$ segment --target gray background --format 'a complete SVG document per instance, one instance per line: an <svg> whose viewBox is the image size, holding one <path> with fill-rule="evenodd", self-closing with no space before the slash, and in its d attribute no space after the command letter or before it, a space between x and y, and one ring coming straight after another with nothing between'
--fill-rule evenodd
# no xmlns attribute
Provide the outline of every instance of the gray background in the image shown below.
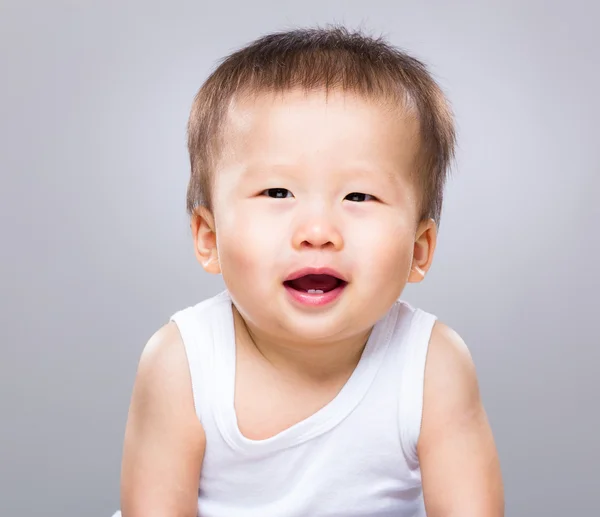
<svg viewBox="0 0 600 517"><path fill-rule="evenodd" d="M0 206L2 226L1 271L0 516L109 516L117 507L122 436L137 362L145 341L173 312L219 291L220 278L207 276L195 261L184 205L188 168L184 130L193 95L218 58L263 33L298 25L339 22L381 33L427 62L451 99L456 112L460 144L454 178L449 184L436 261L425 283L407 290L404 298L432 312L459 331L469 345L478 369L482 392L498 444L505 481L508 516L554 516L597 515L600 480L597 295L600 286L598 124L600 119L599 8L590 2L497 1L493 2L399 1L277 2L75 2L2 2L0 9Z"/></svg>

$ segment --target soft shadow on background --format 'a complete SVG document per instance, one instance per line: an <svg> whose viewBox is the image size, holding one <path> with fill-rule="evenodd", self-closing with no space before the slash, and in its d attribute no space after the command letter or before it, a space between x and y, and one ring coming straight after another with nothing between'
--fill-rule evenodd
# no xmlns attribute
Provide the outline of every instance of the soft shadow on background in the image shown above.
<svg viewBox="0 0 600 517"><path fill-rule="evenodd" d="M185 150L185 125L192 98L218 58L265 32L308 24L340 22L384 35L426 62L451 99L457 116L459 150L453 179L449 184L435 264L425 283L406 290L404 297L457 329L471 349L479 373L482 392L497 441L506 485L507 517L594 515L600 478L598 291L600 287L600 166L596 151L600 116L599 7L588 1L354 1L286 3L266 0L251 2L79 2L2 2L0 9L0 206L2 226L0 400L0 516L109 516L118 507L121 443L138 357L147 339L173 313L221 290L220 278L207 276L195 262L184 203L189 161Z"/></svg>

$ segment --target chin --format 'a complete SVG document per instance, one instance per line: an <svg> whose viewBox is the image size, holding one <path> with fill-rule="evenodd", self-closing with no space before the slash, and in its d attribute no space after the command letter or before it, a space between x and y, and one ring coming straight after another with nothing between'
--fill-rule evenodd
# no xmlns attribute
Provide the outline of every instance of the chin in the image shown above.
<svg viewBox="0 0 600 517"><path fill-rule="evenodd" d="M293 335L298 341L309 342L317 344L334 340L343 339L363 331L357 320L346 313L342 314L336 311L326 311L328 312L318 313L301 314L295 313L282 315L281 319L278 326L283 335Z"/></svg>

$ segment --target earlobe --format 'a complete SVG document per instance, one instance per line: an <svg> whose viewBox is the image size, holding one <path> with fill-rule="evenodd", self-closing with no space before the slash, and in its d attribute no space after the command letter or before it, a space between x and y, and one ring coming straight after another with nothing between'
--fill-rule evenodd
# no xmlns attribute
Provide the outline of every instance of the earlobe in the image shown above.
<svg viewBox="0 0 600 517"><path fill-rule="evenodd" d="M191 219L191 227L194 244L194 249L196 257L198 261L208 273L217 274L221 273L217 249L216 233L214 217L210 211L205 207L198 207L194 212Z"/></svg>
<svg viewBox="0 0 600 517"><path fill-rule="evenodd" d="M426 273L427 272L418 266L413 264L411 268L410 273L408 280L409 283L416 283L421 282L425 277Z"/></svg>
<svg viewBox="0 0 600 517"><path fill-rule="evenodd" d="M437 238L437 225L433 219L429 219L420 224L415 239L412 264L408 279L408 283L417 283L423 280L431 266L435 249Z"/></svg>

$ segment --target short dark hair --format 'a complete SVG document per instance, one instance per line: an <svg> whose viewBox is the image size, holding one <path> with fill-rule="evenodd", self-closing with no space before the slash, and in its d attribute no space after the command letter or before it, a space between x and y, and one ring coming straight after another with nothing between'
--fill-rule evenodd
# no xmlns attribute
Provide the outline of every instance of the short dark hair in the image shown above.
<svg viewBox="0 0 600 517"><path fill-rule="evenodd" d="M376 38L338 26L323 28L306 28L270 34L262 37L224 58L202 86L194 99L188 124L188 147L191 165L191 173L187 191L187 209L190 216L198 206L212 207L211 193L212 171L223 136L223 128L229 106L236 96L266 92L282 92L295 88L330 91L337 90L351 92L370 98L383 98L391 101L408 111L412 109L419 123L420 141L416 176L421 198L419 203L420 219L432 218L439 224L445 183L454 156L455 130L452 111L448 101L423 62L386 42L382 37Z"/></svg>

